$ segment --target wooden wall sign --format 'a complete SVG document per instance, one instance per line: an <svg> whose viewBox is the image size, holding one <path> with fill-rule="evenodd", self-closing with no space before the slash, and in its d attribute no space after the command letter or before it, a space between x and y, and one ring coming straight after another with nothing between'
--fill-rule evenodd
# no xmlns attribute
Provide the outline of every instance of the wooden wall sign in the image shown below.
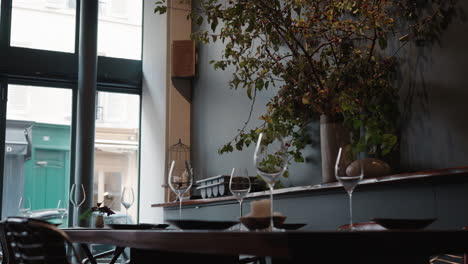
<svg viewBox="0 0 468 264"><path fill-rule="evenodd" d="M171 78L194 78L196 74L195 65L196 65L195 42L192 40L174 40L172 43L172 71Z"/></svg>

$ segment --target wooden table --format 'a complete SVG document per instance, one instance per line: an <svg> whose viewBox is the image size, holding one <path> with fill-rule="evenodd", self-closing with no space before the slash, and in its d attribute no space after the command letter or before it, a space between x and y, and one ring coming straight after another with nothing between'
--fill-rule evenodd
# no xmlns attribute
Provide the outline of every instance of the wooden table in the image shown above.
<svg viewBox="0 0 468 264"><path fill-rule="evenodd" d="M131 247L131 263L154 263L156 259L171 257L171 263L186 263L201 260L205 263L234 263L239 255L272 256L276 262L287 263L351 263L382 263L423 263L427 264L430 256L443 253L459 253L468 252L468 231L352 231L322 231L318 232L304 231L272 232L245 232L196 230L190 231L169 230L165 231L153 230L122 230L100 229L63 229L73 241L82 244L108 244L120 247Z"/></svg>

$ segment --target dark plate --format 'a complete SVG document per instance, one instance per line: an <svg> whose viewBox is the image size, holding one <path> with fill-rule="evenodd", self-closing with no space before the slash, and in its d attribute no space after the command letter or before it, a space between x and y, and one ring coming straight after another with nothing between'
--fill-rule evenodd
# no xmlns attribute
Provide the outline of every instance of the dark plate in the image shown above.
<svg viewBox="0 0 468 264"><path fill-rule="evenodd" d="M213 221L191 220L167 220L167 222L181 229L201 229L222 230L227 229L237 224L238 224L238 222L230 221Z"/></svg>
<svg viewBox="0 0 468 264"><path fill-rule="evenodd" d="M153 229L164 229L170 225L167 224L108 224L106 225L113 229L129 229L134 230Z"/></svg>
<svg viewBox="0 0 468 264"><path fill-rule="evenodd" d="M408 230L415 229L423 229L433 223L436 219L432 218L428 219L404 219L382 218L375 218L371 220L373 221L387 229L404 229Z"/></svg>
<svg viewBox="0 0 468 264"><path fill-rule="evenodd" d="M288 224L283 224L279 227L286 230L296 230L301 228L307 225L308 224L300 223L292 223Z"/></svg>

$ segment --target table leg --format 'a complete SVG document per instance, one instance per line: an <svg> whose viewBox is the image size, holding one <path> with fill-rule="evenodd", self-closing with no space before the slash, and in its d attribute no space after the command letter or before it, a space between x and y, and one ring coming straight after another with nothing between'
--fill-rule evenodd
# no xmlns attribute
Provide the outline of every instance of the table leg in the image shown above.
<svg viewBox="0 0 468 264"><path fill-rule="evenodd" d="M100 253L94 256L91 252L87 244L80 244L81 247L85 254L87 258L84 260L83 264L87 264L85 263L89 262L92 264L97 264L97 263L96 259L101 257L110 255L111 252L107 251L109 252ZM109 264L114 264L117 260L120 255L124 252L125 248L123 247L116 247L114 251L112 253L113 256Z"/></svg>
<svg viewBox="0 0 468 264"><path fill-rule="evenodd" d="M113 258L112 259L109 264L114 264L117 260L118 258L122 253L125 249L124 247L116 247Z"/></svg>

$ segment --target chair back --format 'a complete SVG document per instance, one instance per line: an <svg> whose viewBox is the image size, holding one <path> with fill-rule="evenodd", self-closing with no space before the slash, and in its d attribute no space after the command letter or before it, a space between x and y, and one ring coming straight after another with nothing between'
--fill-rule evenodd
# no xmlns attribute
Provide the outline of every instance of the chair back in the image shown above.
<svg viewBox="0 0 468 264"><path fill-rule="evenodd" d="M9 217L3 224L7 253L8 251L8 264L18 264L22 263L41 264L68 264L72 262L68 260L66 244L68 245L72 253L77 257L76 251L67 235L62 231L54 226L44 221L34 219L19 217Z"/></svg>

